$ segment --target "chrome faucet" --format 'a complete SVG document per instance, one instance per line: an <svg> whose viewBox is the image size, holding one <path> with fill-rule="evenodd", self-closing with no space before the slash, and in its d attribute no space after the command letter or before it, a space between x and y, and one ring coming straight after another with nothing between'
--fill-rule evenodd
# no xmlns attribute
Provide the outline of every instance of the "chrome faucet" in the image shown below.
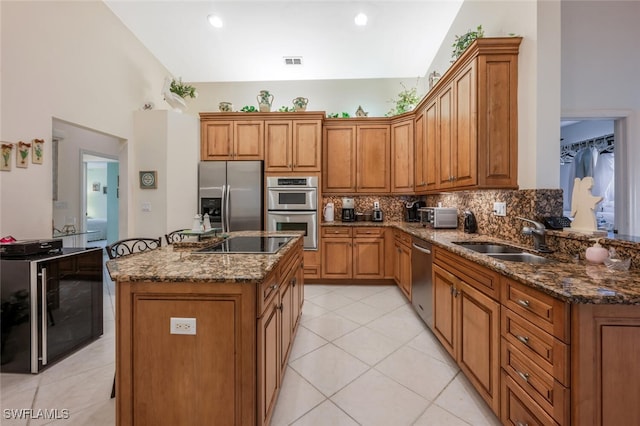
<svg viewBox="0 0 640 426"><path fill-rule="evenodd" d="M548 253L553 252L547 246L545 242L546 228L542 223L536 221L521 217L517 217L517 218L527 222L531 223L536 227L524 226L522 229L522 233L525 235L532 235L534 239L534 250L544 253Z"/></svg>

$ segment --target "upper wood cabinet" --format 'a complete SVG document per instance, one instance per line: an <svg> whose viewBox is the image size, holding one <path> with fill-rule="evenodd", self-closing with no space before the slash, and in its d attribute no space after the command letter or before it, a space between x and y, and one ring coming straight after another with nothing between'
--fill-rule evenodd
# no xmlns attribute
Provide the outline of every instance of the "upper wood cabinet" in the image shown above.
<svg viewBox="0 0 640 426"><path fill-rule="evenodd" d="M390 178L391 174L390 147L390 125L383 120L345 119L338 119L325 121L323 140L323 193L389 193L391 189Z"/></svg>
<svg viewBox="0 0 640 426"><path fill-rule="evenodd" d="M485 188L517 188L517 71L520 37L506 38L484 38L476 40L450 68L416 109L415 159L416 163L415 192L422 193L438 190Z"/></svg>
<svg viewBox="0 0 640 426"><path fill-rule="evenodd" d="M391 124L391 193L412 193L414 189L414 120L411 115Z"/></svg>
<svg viewBox="0 0 640 426"><path fill-rule="evenodd" d="M260 160L264 159L264 121L260 120L217 120L215 121L201 121L201 159L205 161L208 160Z"/></svg>
<svg viewBox="0 0 640 426"><path fill-rule="evenodd" d="M319 112L285 113L218 113L204 112L200 114L201 126L201 160L266 160L265 171L277 171L281 172L296 171L320 171L321 143L321 127L324 114Z"/></svg>
<svg viewBox="0 0 640 426"><path fill-rule="evenodd" d="M265 172L285 172L300 171L319 172L321 168L321 153L322 121L318 120L271 120L265 121Z"/></svg>

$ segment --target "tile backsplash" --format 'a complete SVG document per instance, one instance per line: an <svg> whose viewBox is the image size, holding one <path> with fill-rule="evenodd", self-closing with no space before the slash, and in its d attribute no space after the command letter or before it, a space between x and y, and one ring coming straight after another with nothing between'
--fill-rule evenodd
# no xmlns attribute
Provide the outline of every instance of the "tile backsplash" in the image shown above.
<svg viewBox="0 0 640 426"><path fill-rule="evenodd" d="M359 195L351 196L354 200L356 212L364 213L373 210L373 201L379 201L386 221L405 221L405 202L419 199L424 200L427 206L436 206L441 202L443 207L456 207L458 211L458 223L461 230L465 210L473 211L478 223L478 233L497 237L527 247L533 247L533 237L522 234L522 229L525 224L518 216L539 221L546 216L561 216L563 212L563 189L528 189L526 190L485 190L452 192L419 197L415 196L391 196ZM583 259L586 248L592 245L591 236L562 232L552 231L547 234L547 244L554 252ZM640 268L640 243L634 240L620 240L606 238L600 243L607 248L614 247L622 258L632 258L632 269ZM343 196L325 196L322 200L322 206L329 202L334 202L336 220L340 220ZM493 214L493 202L506 202L506 216L502 217Z"/></svg>

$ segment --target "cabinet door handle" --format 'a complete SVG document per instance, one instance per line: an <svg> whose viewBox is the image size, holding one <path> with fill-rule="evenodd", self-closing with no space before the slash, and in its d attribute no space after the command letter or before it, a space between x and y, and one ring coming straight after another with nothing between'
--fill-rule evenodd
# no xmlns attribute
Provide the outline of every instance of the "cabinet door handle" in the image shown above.
<svg viewBox="0 0 640 426"><path fill-rule="evenodd" d="M278 288L278 284L277 283L270 286L270 288L274 290L276 290Z"/></svg>
<svg viewBox="0 0 640 426"><path fill-rule="evenodd" d="M529 378L529 374L516 370L516 372L524 381L528 383Z"/></svg>
<svg viewBox="0 0 640 426"><path fill-rule="evenodd" d="M516 338L523 343L523 344L528 345L529 341L529 337L527 336L515 335Z"/></svg>
<svg viewBox="0 0 640 426"><path fill-rule="evenodd" d="M283 304L281 303L275 307L277 308L275 309L282 311L283 309Z"/></svg>
<svg viewBox="0 0 640 426"><path fill-rule="evenodd" d="M293 277L290 281L290 283L294 288L295 286L297 282L297 281L296 277Z"/></svg>
<svg viewBox="0 0 640 426"><path fill-rule="evenodd" d="M515 421L516 426L528 426L528 423L524 423L519 421Z"/></svg>
<svg viewBox="0 0 640 426"><path fill-rule="evenodd" d="M517 302L520 305L526 308L528 308L530 307L530 303L529 300L517 299L516 303Z"/></svg>

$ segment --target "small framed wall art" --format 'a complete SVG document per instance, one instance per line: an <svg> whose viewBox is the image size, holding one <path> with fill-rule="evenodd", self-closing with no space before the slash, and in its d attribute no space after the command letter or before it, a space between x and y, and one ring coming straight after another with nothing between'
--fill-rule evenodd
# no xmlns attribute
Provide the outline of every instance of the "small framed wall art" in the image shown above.
<svg viewBox="0 0 640 426"><path fill-rule="evenodd" d="M43 145L45 141L42 139L33 139L32 142L32 163L35 164L42 164L43 162Z"/></svg>
<svg viewBox="0 0 640 426"><path fill-rule="evenodd" d="M157 171L139 171L140 189L157 189Z"/></svg>
<svg viewBox="0 0 640 426"><path fill-rule="evenodd" d="M13 145L12 143L4 143L4 141L1 145L1 153L2 157L0 160L0 170L5 171L11 171L11 157L12 153Z"/></svg>
<svg viewBox="0 0 640 426"><path fill-rule="evenodd" d="M31 150L31 144L21 141L17 142L16 161L16 167L23 168L28 168L28 157Z"/></svg>

